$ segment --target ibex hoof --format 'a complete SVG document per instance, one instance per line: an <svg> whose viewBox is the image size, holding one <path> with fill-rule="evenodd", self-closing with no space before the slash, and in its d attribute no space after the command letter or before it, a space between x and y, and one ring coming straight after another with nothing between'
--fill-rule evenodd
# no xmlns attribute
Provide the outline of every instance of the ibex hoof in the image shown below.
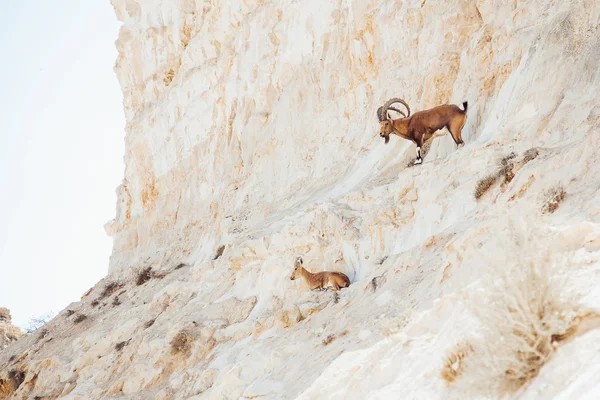
<svg viewBox="0 0 600 400"><path fill-rule="evenodd" d="M423 160L421 159L416 159L414 163L415 165L420 164L422 164Z"/></svg>

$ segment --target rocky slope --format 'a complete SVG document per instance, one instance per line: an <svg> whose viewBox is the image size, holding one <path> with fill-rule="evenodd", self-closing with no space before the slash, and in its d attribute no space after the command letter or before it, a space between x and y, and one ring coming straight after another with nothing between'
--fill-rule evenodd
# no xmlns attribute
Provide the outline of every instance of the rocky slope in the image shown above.
<svg viewBox="0 0 600 400"><path fill-rule="evenodd" d="M21 330L11 324L12 320L11 315L8 309L4 308L0 308L0 350L6 348L11 343L15 341L22 336Z"/></svg>
<svg viewBox="0 0 600 400"><path fill-rule="evenodd" d="M117 16L122 22L115 70L123 90L127 126L124 182L118 189L117 217L105 226L115 243L108 276L36 334L23 338L0 353L0 368L8 383L5 395L20 398L292 399L435 398L597 398L600 344L595 311L600 307L600 155L599 3L594 1L378 1L245 1L235 6L221 1L113 0ZM378 136L376 110L388 97L403 96L414 110L469 100L469 113L463 136L467 146L457 150L449 136L434 140L422 166L409 167L415 146L393 136L387 147ZM344 271L354 284L341 292L310 292L300 283L289 279L295 255L302 254L310 269ZM540 364L512 390L487 383L515 379L518 367L501 368L511 356L521 364ZM527 345L536 342L532 358L508 345ZM521 342L511 336L525 325L533 333ZM489 188L479 185L488 176Z"/></svg>

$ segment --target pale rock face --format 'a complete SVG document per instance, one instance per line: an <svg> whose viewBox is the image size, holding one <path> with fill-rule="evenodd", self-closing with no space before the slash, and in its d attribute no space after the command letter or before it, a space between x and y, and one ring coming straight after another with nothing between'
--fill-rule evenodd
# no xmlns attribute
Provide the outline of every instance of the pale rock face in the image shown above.
<svg viewBox="0 0 600 400"><path fill-rule="evenodd" d="M485 278L493 277L503 254L518 251L500 246L496 240L511 235L504 221L525 214L543 226L552 254L570 259L568 290L588 308L600 309L600 134L600 32L600 3L593 1L370 1L213 1L111 0L122 26L115 70L123 91L127 125L124 183L117 189L117 215L105 228L115 241L109 276L47 325L47 335L29 335L0 354L0 364L26 372L14 397L204 399L289 399L486 398L464 388L448 386L441 377L442 360L455 344L478 335L480 327L467 306ZM445 103L470 102L462 149L457 149L449 136L435 139L421 166L406 167L415 157L415 145L393 136L387 146L379 136L376 110L388 97L406 98L414 112ZM537 377L518 394L523 398L596 398L600 330L594 329L559 348ZM296 255L302 255L309 271L333 270L347 273L353 285L339 292L309 292L302 281L289 279ZM515 151L514 168L477 201L472 194L479 180L499 168L498 160ZM566 190L565 199L550 212L548 191L559 184ZM147 282L138 279L144 267L154 268ZM536 156L524 155L535 146Z"/></svg>
<svg viewBox="0 0 600 400"><path fill-rule="evenodd" d="M15 341L21 337L22 333L20 329L12 325L12 321L10 311L6 308L0 307L0 350L4 349L11 343Z"/></svg>

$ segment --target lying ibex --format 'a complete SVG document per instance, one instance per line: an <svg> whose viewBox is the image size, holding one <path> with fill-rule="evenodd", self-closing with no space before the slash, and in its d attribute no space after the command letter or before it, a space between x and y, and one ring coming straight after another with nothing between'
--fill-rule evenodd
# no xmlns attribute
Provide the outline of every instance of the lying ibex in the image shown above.
<svg viewBox="0 0 600 400"><path fill-rule="evenodd" d="M411 116L408 104L403 100L399 98L392 98L376 111L380 124L380 136L385 138L385 143L389 143L389 135L393 133L405 139L415 142L417 146L417 157L415 164L422 164L421 149L423 143L437 136L443 136L444 134L433 134L437 131L446 127L457 145L464 144L461 136L461 132L466 120L468 102L463 102L464 111L454 104L440 106L427 110L417 112ZM393 121L388 112L389 110L397 112L405 117ZM407 114L391 106L393 103L400 103L406 107Z"/></svg>
<svg viewBox="0 0 600 400"><path fill-rule="evenodd" d="M336 290L350 286L350 280L345 274L338 272L323 271L325 272L312 273L308 271L302 266L303 262L302 257L297 257L295 263L293 272L290 278L292 281L301 276L309 286L310 290L314 290L317 289L322 290L329 286Z"/></svg>

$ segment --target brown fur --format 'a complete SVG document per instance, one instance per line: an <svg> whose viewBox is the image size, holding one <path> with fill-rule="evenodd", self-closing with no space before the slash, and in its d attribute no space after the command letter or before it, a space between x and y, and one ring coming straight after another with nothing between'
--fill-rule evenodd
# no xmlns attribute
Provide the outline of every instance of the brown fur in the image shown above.
<svg viewBox="0 0 600 400"><path fill-rule="evenodd" d="M335 291L350 286L350 280L346 275L340 272L325 271L323 272L311 273L302 266L303 262L302 258L298 257L295 262L293 273L290 277L291 281L297 278L302 277L309 286L311 291L317 289L322 290L330 285Z"/></svg>
<svg viewBox="0 0 600 400"><path fill-rule="evenodd" d="M394 120L388 114L386 119L380 121L380 136L385 138L385 143L388 144L390 134L395 134L405 139L410 140L417 144L418 148L422 147L425 142L437 136L441 136L444 134L435 134L435 132L446 127L451 134L456 144L459 145L464 144L461 134L466 120L468 102L463 102L464 111L454 104L447 105L443 105L427 110L421 111L407 117ZM387 114L387 109L382 111Z"/></svg>

